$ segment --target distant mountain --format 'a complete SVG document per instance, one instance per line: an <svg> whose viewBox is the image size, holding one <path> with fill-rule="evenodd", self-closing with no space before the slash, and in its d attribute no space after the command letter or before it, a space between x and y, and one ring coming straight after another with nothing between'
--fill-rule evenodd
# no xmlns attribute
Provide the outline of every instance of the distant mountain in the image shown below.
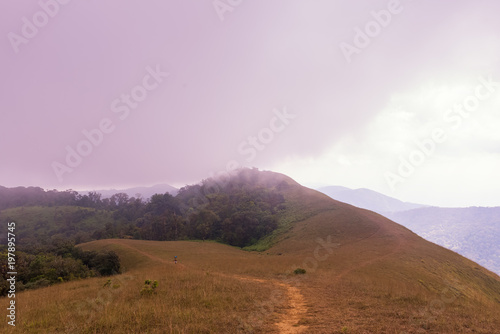
<svg viewBox="0 0 500 334"><path fill-rule="evenodd" d="M331 186L318 189L333 199L376 212L406 227L427 240L454 251L478 263L500 275L500 207L488 208L481 207L459 208L442 208L404 202L367 189L358 189L354 190L339 186Z"/></svg>
<svg viewBox="0 0 500 334"><path fill-rule="evenodd" d="M31 187L21 187L23 186L9 188L0 186L0 210L22 206L42 206L65 205L73 205L75 202L77 193L71 190L62 191L50 190L45 191L43 188L30 186Z"/></svg>
<svg viewBox="0 0 500 334"><path fill-rule="evenodd" d="M396 212L409 210L419 208L426 207L426 205L404 202L371 190L362 188L360 189L354 189L338 186L329 186L316 189L319 191L336 200L379 213L383 214L385 212Z"/></svg>
<svg viewBox="0 0 500 334"><path fill-rule="evenodd" d="M178 189L174 187L167 184L159 184L149 187L138 187L125 189L121 189L91 190L90 191L94 191L101 194L103 199L108 198L117 193L124 193L131 197L137 197L137 193L141 195L143 199L149 199L152 195L157 194L162 194L169 193L174 196L178 193ZM81 191L78 193L85 194L89 192L89 191Z"/></svg>
<svg viewBox="0 0 500 334"><path fill-rule="evenodd" d="M476 262L500 275L500 207L487 208L483 207L457 208L448 208L428 207L401 212L387 213L383 214L390 219L410 229L419 235L428 240L452 250L471 259Z"/></svg>

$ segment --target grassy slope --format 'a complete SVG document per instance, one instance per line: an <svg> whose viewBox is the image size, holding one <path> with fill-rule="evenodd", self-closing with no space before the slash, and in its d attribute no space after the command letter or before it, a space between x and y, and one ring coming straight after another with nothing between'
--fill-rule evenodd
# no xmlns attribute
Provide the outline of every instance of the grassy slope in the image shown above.
<svg viewBox="0 0 500 334"><path fill-rule="evenodd" d="M310 328L314 332L332 333L343 329L355 333L365 331L369 333L416 333L420 331L436 333L500 333L500 277L458 254L426 241L407 229L375 213L335 201L325 202L324 195L303 188L289 192L288 199L303 207L303 211L320 212L312 217L296 223L291 230L280 237L280 241L268 251L273 254L280 253L285 257L303 257L297 264L309 270L310 275L300 283L302 290L310 304ZM321 251L316 253L318 237L331 238L331 243L339 245L332 249L332 254Z"/></svg>
<svg viewBox="0 0 500 334"><path fill-rule="evenodd" d="M306 268L309 274L295 283L300 287L309 303L309 316L303 320L313 332L336 333L343 329L351 332L386 333L414 332L455 333L477 332L482 333L500 333L500 277L469 260L453 252L422 239L409 230L378 214L336 201L316 191L302 187L287 176L266 172L260 175L262 184L273 187L283 181L289 185L282 190L287 201L287 210L282 219L280 229L272 236L260 243L256 248L272 247L266 252L280 255L283 264L294 263L284 270L300 267ZM335 244L331 254L319 249L318 236Z"/></svg>
<svg viewBox="0 0 500 334"><path fill-rule="evenodd" d="M85 249L111 249L117 251L123 260L124 274L112 277L112 287L103 287L108 278L96 278L66 283L37 290L22 292L17 295L18 309L17 332L22 333L234 333L239 331L247 316L259 308L259 302L264 302L276 287L272 284L244 281L233 276L234 267L241 274L252 272L259 276L262 272L259 263L261 256L211 242L159 242L114 239L97 241L81 245ZM141 296L140 291L146 279L156 280L160 283L155 296ZM271 312L262 324L262 331L271 330L274 316ZM179 263L175 266L172 260L175 253L179 258Z"/></svg>
<svg viewBox="0 0 500 334"><path fill-rule="evenodd" d="M307 312L301 315L299 323L307 326L306 333L500 333L500 278L470 261L450 251L426 241L406 229L377 214L334 201L315 191L300 187L288 178L278 176L289 185L283 188L289 210L283 215L280 231L266 241L270 249L263 253L248 252L211 242L152 242L128 240L102 240L83 245L85 249L114 248L122 257L125 273L112 279L116 288L103 288L104 278L80 281L18 294L20 332L153 333L195 333L274 332L278 316L294 305L285 297L280 297L281 287L274 282L283 282L297 288L305 298ZM159 280L158 295L142 298L139 293L145 279ZM318 248L317 238L330 239L333 246L330 253ZM276 186L273 173L262 173L262 184ZM308 273L299 277L288 274L297 267L307 268ZM262 278L262 282L242 280L241 276ZM171 262L173 255L178 255L181 261L177 266ZM248 327L242 331L241 323Z"/></svg>

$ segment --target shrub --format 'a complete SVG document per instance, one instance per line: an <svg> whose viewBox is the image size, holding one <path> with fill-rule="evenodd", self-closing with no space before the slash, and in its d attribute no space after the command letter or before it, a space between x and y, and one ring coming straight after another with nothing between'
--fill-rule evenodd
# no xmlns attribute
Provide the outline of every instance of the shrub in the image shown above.
<svg viewBox="0 0 500 334"><path fill-rule="evenodd" d="M158 282L157 281L145 280L144 286L143 287L140 292L141 295L151 295L157 292L155 291L158 286Z"/></svg>
<svg viewBox="0 0 500 334"><path fill-rule="evenodd" d="M120 260L117 254L113 251L109 251L105 252L97 252L91 260L90 263L91 268L95 270L102 276L107 276L116 274L120 273Z"/></svg>
<svg viewBox="0 0 500 334"><path fill-rule="evenodd" d="M294 270L294 274L298 275L299 274L305 274L306 272L306 270L301 268L298 268Z"/></svg>

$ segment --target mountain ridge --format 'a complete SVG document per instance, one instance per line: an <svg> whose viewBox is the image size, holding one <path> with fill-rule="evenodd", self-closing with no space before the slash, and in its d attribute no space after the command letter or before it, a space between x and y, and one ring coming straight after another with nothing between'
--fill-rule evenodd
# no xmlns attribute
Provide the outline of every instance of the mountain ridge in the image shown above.
<svg viewBox="0 0 500 334"><path fill-rule="evenodd" d="M338 186L328 186L319 188L317 190L337 200L359 207L380 213L389 212L405 211L422 207L428 207L428 205L406 202L400 200L377 192L366 188L351 189L346 187Z"/></svg>
<svg viewBox="0 0 500 334"><path fill-rule="evenodd" d="M135 197L139 194L142 198L147 199L156 194L160 194L169 193L175 196L179 189L170 185L166 184L158 184L151 186L142 186L120 189L110 189L90 190L86 190L78 191L81 195L90 192L90 191L100 193L102 196L102 198L109 198L113 195L119 193L124 193L131 197Z"/></svg>
<svg viewBox="0 0 500 334"><path fill-rule="evenodd" d="M292 304L301 302L300 316L286 321L288 329L311 333L334 333L357 332L380 333L417 333L422 330L438 333L464 332L495 333L500 326L500 277L476 263L442 247L425 240L407 228L377 213L335 200L318 191L304 187L286 175L270 172L244 169L227 178L206 180L196 185L183 188L175 198L169 195L156 195L145 206L145 215L133 221L137 229L151 226L147 233L167 231L162 235L176 237L176 229L183 224L205 238L198 241L164 241L128 240L129 234L120 239L103 239L80 245L85 250L114 250L124 264L124 274L110 280L115 288L103 287L103 279L68 283L42 290L20 292L20 299L28 295L38 301L36 307L27 308L24 316L44 327L39 330L56 331L62 311L67 319L82 319L73 326L91 332L102 330L108 333L137 332L161 332L170 327L177 331L210 332L239 332L246 333L279 331L276 319L288 309L300 310ZM268 221L276 224L276 228L263 236L260 252L250 252L213 242L213 230L218 228L223 238L253 224L257 232ZM103 293L113 296L103 310L90 317L78 313L80 309L87 310L89 305L73 308L75 291L81 296ZM138 289L148 280L158 280L159 289L148 297L142 296ZM302 297L294 300L275 282L281 282ZM39 310L49 308L57 310L43 317ZM181 261L177 266L165 259L175 256ZM186 210L178 211L177 200L189 206ZM253 297L244 293L245 285L252 291ZM136 206L138 202L128 200L124 205ZM231 318L231 322L223 322L226 316ZM255 298L259 301L255 304L250 303ZM242 277L252 279L242 282Z"/></svg>

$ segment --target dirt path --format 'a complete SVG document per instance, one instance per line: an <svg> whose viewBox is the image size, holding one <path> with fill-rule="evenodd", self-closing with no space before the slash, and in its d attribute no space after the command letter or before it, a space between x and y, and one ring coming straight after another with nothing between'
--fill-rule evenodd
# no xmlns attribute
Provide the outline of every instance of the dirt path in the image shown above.
<svg viewBox="0 0 500 334"><path fill-rule="evenodd" d="M128 244L127 243L124 239L112 239L111 243L122 246L135 251L142 255L143 255L155 261L162 262L160 263L166 264L170 264L175 265L173 261L168 261L163 258L158 257L146 252L139 249ZM184 269L186 267L182 264L179 263L175 266L177 266Z"/></svg>
<svg viewBox="0 0 500 334"><path fill-rule="evenodd" d="M280 321L277 325L279 332L285 334L298 333L302 333L307 330L307 326L298 324L301 319L305 317L307 310L304 298L299 289L290 285L283 283L278 284L286 288L289 301L289 306L286 313L282 315Z"/></svg>
<svg viewBox="0 0 500 334"><path fill-rule="evenodd" d="M170 261L166 261L165 259L155 256L149 253L143 251L139 249L128 244L122 239L113 239L109 242L115 244L116 244L133 250L151 259L165 264L170 263Z"/></svg>
<svg viewBox="0 0 500 334"><path fill-rule="evenodd" d="M280 304L286 303L286 312L277 314L279 320L276 324L280 334L291 334L302 333L307 330L307 326L298 324L300 320L306 316L307 308L305 304L305 300L299 289L285 282L280 281L235 275L221 274L219 272L219 275L232 278L236 278L242 280L268 284L272 284L277 285L285 289L286 293L286 300L283 301L279 300ZM164 259L153 255L130 245L125 240L115 239L112 243L131 249L153 260L161 263L174 265L173 262ZM184 264L177 264L178 267L184 268Z"/></svg>
<svg viewBox="0 0 500 334"><path fill-rule="evenodd" d="M272 301L282 304L286 303L286 313L277 313L277 315L279 320L275 324L281 334L291 334L302 333L307 330L307 326L303 325L299 325L299 321L306 316L307 310L304 297L298 288L291 285L285 282L274 280L261 279L236 275L224 275L224 276L236 278L241 280L250 281L268 284L270 283L284 288L286 292L286 296L282 296L278 301L274 300ZM287 300L280 300L280 299L286 299Z"/></svg>

